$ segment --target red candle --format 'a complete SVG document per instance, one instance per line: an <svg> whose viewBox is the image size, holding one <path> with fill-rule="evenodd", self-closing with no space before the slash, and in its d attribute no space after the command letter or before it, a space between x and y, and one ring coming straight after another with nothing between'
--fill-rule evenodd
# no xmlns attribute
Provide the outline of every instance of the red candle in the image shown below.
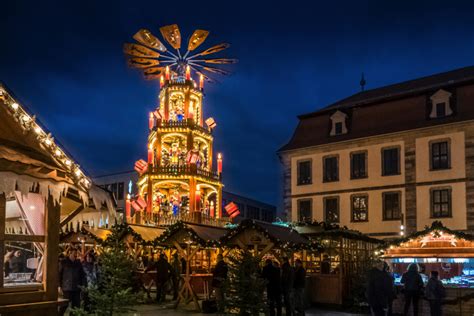
<svg viewBox="0 0 474 316"><path fill-rule="evenodd" d="M154 126L154 117L153 112L150 112L149 115L149 129L152 130Z"/></svg>
<svg viewBox="0 0 474 316"><path fill-rule="evenodd" d="M131 216L131 209L130 194L128 194L127 197L125 205L125 213L127 221L128 221L128 220Z"/></svg>
<svg viewBox="0 0 474 316"><path fill-rule="evenodd" d="M190 67L188 64L186 67L186 71L185 76L186 74L186 80L190 80L191 79L190 72Z"/></svg>
<svg viewBox="0 0 474 316"><path fill-rule="evenodd" d="M204 89L203 88L204 82L204 77L201 73L200 77L199 86L200 90Z"/></svg>
<svg viewBox="0 0 474 316"><path fill-rule="evenodd" d="M161 89L164 85L164 78L162 74L160 77L160 87Z"/></svg>
<svg viewBox="0 0 474 316"><path fill-rule="evenodd" d="M221 153L218 153L217 166L218 173L221 174L222 172L222 157Z"/></svg>
<svg viewBox="0 0 474 316"><path fill-rule="evenodd" d="M166 66L165 70L165 74L166 80L170 80L170 71L169 66Z"/></svg>
<svg viewBox="0 0 474 316"><path fill-rule="evenodd" d="M153 150L150 145L150 148L148 150L148 164L154 165L152 164L154 164L153 161L154 155Z"/></svg>

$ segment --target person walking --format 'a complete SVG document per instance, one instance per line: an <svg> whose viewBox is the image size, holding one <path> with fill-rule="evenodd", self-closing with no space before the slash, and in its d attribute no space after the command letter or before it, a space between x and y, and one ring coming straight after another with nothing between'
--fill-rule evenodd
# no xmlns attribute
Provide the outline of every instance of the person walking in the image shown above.
<svg viewBox="0 0 474 316"><path fill-rule="evenodd" d="M289 257L283 257L283 263L281 269L281 286L283 299L283 303L285 308L285 314L288 316L292 316L294 313L292 306L292 295L294 276L294 270L289 261Z"/></svg>
<svg viewBox="0 0 474 316"><path fill-rule="evenodd" d="M413 303L413 315L416 316L418 315L418 303L421 292L423 288L423 281L421 276L418 270L418 265L415 263L411 263L408 267L407 271L402 275L401 282L404 286L405 303L404 308L404 315L408 315L408 312L411 304Z"/></svg>
<svg viewBox="0 0 474 316"><path fill-rule="evenodd" d="M67 256L61 261L59 269L59 284L64 298L69 300L69 302L73 308L75 307L79 308L81 303L81 286L86 286L87 284L86 278L81 262L77 258L77 250L73 248L70 248L67 253ZM63 307L62 313L64 313L68 306Z"/></svg>
<svg viewBox="0 0 474 316"><path fill-rule="evenodd" d="M293 305L294 307L295 315L300 315L305 316L305 303L304 294L305 286L306 272L304 268L300 259L296 259L295 264L293 288L294 301Z"/></svg>
<svg viewBox="0 0 474 316"><path fill-rule="evenodd" d="M390 277L387 272L384 271L384 262L380 261L377 261L369 272L368 274L366 294L369 305L373 316L385 316L388 310L390 297L392 294L392 282Z"/></svg>
<svg viewBox="0 0 474 316"><path fill-rule="evenodd" d="M215 267L213 273L211 284L214 290L216 299L217 309L219 313L224 313L225 308L224 293L224 287L226 279L227 279L228 267L223 258L222 254L217 255L217 262Z"/></svg>
<svg viewBox="0 0 474 316"><path fill-rule="evenodd" d="M165 300L165 286L167 282L168 282L170 278L170 274L172 273L172 268L171 266L166 259L165 255L164 254L160 254L159 259L156 263L156 285L157 295L156 299L158 303L159 303Z"/></svg>
<svg viewBox="0 0 474 316"><path fill-rule="evenodd" d="M387 316L392 316L393 314L393 302L396 298L397 297L395 284L394 283L394 277L392 273L390 272L390 268L388 264L385 261L383 262L384 266L383 271L387 274L389 278L391 291L390 294L388 303L388 307Z"/></svg>
<svg viewBox="0 0 474 316"><path fill-rule="evenodd" d="M446 296L445 289L442 283L438 278L438 271L431 271L431 275L426 286L425 294L427 299L429 300L431 316L442 316L442 299Z"/></svg>
<svg viewBox="0 0 474 316"><path fill-rule="evenodd" d="M173 293L173 300L176 300L178 297L180 278L181 280L181 263L178 257L178 253L174 253L173 258L173 260L171 264L172 268L172 273Z"/></svg>
<svg viewBox="0 0 474 316"><path fill-rule="evenodd" d="M82 265L87 283L88 286L94 285L98 285L98 269L97 262L96 262L94 254L90 252L86 253L84 262L82 262ZM91 311L91 302L87 292L83 295L84 306L86 311Z"/></svg>
<svg viewBox="0 0 474 316"><path fill-rule="evenodd" d="M276 315L281 316L282 312L281 299L281 293L280 288L281 284L280 269L274 265L271 259L267 259L264 267L262 270L262 276L267 282L267 299L269 310L269 316L275 316L275 308L276 310Z"/></svg>

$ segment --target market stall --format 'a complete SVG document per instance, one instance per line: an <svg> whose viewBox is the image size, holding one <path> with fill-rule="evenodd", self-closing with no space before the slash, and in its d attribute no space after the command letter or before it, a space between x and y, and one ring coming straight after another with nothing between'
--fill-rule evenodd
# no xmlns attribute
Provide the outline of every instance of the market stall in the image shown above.
<svg viewBox="0 0 474 316"><path fill-rule="evenodd" d="M373 258L376 250L383 242L377 239L371 238L359 232L336 226L323 223L309 223L293 226L298 233L311 239L313 243L316 242L319 246L316 251L304 252L301 258L309 276L309 287L308 291L311 301L315 303L334 304L343 304L345 300L351 296L351 290L354 284L360 282L353 279L361 276Z"/></svg>
<svg viewBox="0 0 474 316"><path fill-rule="evenodd" d="M447 290L447 295L443 308L446 315L472 315L474 311L474 236L466 233L451 230L438 222L433 222L432 226L406 237L391 241L382 256L389 265L394 275L396 285L401 288L400 280L402 275L410 264L417 264L425 284L431 271L438 271L439 277ZM394 311L403 311L403 300L401 294L394 303ZM429 309L427 302L423 299L420 308L420 313L427 313Z"/></svg>
<svg viewBox="0 0 474 316"><path fill-rule="evenodd" d="M179 222L171 226L157 239L158 243L168 248L175 248L180 257L184 259L185 263L185 272L182 276L184 281L180 290L178 298L175 307L184 302L186 305L193 301L196 309L200 311L200 307L198 301L198 293L206 299L210 294L210 288L209 283L212 276L211 272L211 268L214 264L216 255L219 250L221 238L227 233L227 229L219 227Z"/></svg>
<svg viewBox="0 0 474 316"><path fill-rule="evenodd" d="M84 225L78 229L74 230L69 230L69 229L65 232L61 232L60 237L60 244L65 252L71 246L77 248L75 249L80 249L82 257L86 252L92 249L96 252L100 253L101 249L100 246L107 238L111 233L110 229L100 228L95 228L88 225Z"/></svg>
<svg viewBox="0 0 474 316"><path fill-rule="evenodd" d="M0 315L54 315L57 310L58 298L58 263L61 204L68 192L74 192L79 196L84 207L89 207L91 198L98 205L112 205L106 193L93 186L91 182L76 163L43 127L39 123L13 96L4 86L0 84L0 252L5 258L0 263L0 297Z"/></svg>

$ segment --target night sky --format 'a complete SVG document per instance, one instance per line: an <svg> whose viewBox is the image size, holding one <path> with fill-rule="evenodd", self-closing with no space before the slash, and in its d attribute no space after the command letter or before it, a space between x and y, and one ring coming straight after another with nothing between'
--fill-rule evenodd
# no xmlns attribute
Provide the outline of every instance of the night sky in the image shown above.
<svg viewBox="0 0 474 316"><path fill-rule="evenodd" d="M144 80L140 71L127 68L122 49L123 42L133 42L132 35L141 28L146 28L159 35L159 26L178 23L184 40L197 28L211 30L206 47L223 42L232 44L226 55L241 60L232 67L234 74L229 77L222 77L219 84L206 86L205 117L213 116L218 124L215 134L215 152L222 151L224 159L224 182L227 190L277 204L281 198L281 167L275 151L289 140L297 123L297 115L315 110L358 91L361 72L366 73L367 89L474 64L474 3L449 1L288 1L281 5L274 1L189 1L112 1L16 1L3 1L0 10L0 78L54 135L91 176L130 170L137 159L146 158L147 115L156 105L159 83Z"/></svg>

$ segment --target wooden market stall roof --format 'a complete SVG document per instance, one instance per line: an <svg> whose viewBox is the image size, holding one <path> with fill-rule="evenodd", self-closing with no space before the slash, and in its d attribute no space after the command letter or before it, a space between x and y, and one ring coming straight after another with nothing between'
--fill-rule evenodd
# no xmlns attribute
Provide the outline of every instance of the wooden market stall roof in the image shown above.
<svg viewBox="0 0 474 316"><path fill-rule="evenodd" d="M265 247L264 253L275 247L278 248L284 247L282 248L302 249L310 246L309 240L290 227L272 224L267 222L258 221L250 219L245 219L237 227L232 229L222 238L221 243L224 245L234 247L239 247L243 249L247 249L252 247L257 248Z"/></svg>
<svg viewBox="0 0 474 316"><path fill-rule="evenodd" d="M383 254L383 258L474 258L474 235L459 231L452 230L446 227L440 221L436 221L432 223L431 227L427 227L423 230L412 234L406 237L395 239L387 243Z"/></svg>
<svg viewBox="0 0 474 316"><path fill-rule="evenodd" d="M131 224L129 224L129 228L130 228L133 235L136 239L137 241L141 241L146 243L150 243L154 241L160 237L165 231L166 229L162 227L150 226Z"/></svg>
<svg viewBox="0 0 474 316"><path fill-rule="evenodd" d="M156 241L158 243L164 245L174 245L178 244L182 245L187 243L194 242L203 247L218 247L222 244L220 242L224 235L225 236L228 231L228 229L220 227L192 223L182 222L180 221L173 225L169 226L166 230Z"/></svg>
<svg viewBox="0 0 474 316"><path fill-rule="evenodd" d="M382 240L370 237L358 231L349 229L346 227L341 227L337 225L325 224L327 223L312 222L314 223L306 223L293 226L293 227L298 233L311 239L329 239L344 238L353 240L364 241L369 243L378 244L385 244Z"/></svg>
<svg viewBox="0 0 474 316"><path fill-rule="evenodd" d="M80 230L76 231L71 231L60 234L60 243L64 244L67 243L79 243L83 242L86 244L90 244L101 243L106 240L108 236L112 233L111 230L102 228L94 228L87 225L83 225Z"/></svg>

